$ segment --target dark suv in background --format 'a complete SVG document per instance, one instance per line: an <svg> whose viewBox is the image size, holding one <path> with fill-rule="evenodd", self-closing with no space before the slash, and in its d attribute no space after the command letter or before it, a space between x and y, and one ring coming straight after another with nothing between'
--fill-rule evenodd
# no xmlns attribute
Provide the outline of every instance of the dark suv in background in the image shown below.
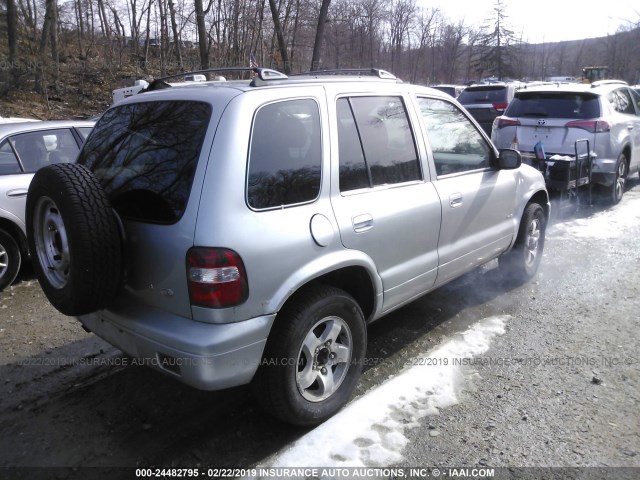
<svg viewBox="0 0 640 480"><path fill-rule="evenodd" d="M468 87L461 93L457 99L468 111L476 120L487 134L491 136L492 125L495 118L503 114L514 95L520 86L518 83L493 83L489 84L484 84L472 85Z"/></svg>

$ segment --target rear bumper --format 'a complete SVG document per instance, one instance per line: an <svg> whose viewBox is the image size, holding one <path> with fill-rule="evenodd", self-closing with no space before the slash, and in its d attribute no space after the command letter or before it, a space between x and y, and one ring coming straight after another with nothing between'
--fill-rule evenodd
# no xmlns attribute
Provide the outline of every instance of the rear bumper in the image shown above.
<svg viewBox="0 0 640 480"><path fill-rule="evenodd" d="M596 159L593 164L592 181L594 183L605 186L611 186L615 182L617 170L616 169L617 159Z"/></svg>
<svg viewBox="0 0 640 480"><path fill-rule="evenodd" d="M228 324L208 324L159 312L155 315L131 315L136 320L120 317L108 311L101 311L78 318L82 324L94 333L136 359L136 363L146 365L174 377L184 383L202 390L219 390L249 383L253 377L260 362L268 334L276 314L258 317L241 322Z"/></svg>

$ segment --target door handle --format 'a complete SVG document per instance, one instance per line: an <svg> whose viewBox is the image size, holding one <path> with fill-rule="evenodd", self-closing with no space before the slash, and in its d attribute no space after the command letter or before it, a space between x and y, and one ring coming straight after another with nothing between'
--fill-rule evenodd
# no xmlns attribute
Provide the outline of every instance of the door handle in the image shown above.
<svg viewBox="0 0 640 480"><path fill-rule="evenodd" d="M27 195L28 191L27 189L15 189L7 192L7 196L12 198L23 197Z"/></svg>
<svg viewBox="0 0 640 480"><path fill-rule="evenodd" d="M371 214L362 214L356 216L352 218L353 228L356 233L360 233L364 232L373 228L373 218Z"/></svg>
<svg viewBox="0 0 640 480"><path fill-rule="evenodd" d="M449 200L450 206L451 208L455 208L460 207L463 203L463 197L461 193L455 193L450 195Z"/></svg>

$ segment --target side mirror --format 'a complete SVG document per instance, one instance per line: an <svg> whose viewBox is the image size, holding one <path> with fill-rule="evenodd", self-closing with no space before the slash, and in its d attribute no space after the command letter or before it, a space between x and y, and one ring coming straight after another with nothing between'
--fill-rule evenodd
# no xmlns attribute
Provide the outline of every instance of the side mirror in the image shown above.
<svg viewBox="0 0 640 480"><path fill-rule="evenodd" d="M500 150L498 160L498 169L516 169L520 167L522 163L522 159L521 154L517 150L511 149L504 149Z"/></svg>

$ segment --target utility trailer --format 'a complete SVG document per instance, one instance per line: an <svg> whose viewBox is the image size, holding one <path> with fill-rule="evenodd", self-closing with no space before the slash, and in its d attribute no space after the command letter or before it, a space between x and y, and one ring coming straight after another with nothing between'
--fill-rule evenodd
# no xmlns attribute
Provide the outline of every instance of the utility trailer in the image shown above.
<svg viewBox="0 0 640 480"><path fill-rule="evenodd" d="M576 209L582 206L593 206L592 177L593 163L597 155L590 149L590 143L588 139L580 139L574 143L574 155L561 155L557 154L547 157L541 143L536 145L533 154L523 153L522 157L524 162L539 170L544 176L547 188L550 194L556 201L559 210L563 211L568 208Z"/></svg>

